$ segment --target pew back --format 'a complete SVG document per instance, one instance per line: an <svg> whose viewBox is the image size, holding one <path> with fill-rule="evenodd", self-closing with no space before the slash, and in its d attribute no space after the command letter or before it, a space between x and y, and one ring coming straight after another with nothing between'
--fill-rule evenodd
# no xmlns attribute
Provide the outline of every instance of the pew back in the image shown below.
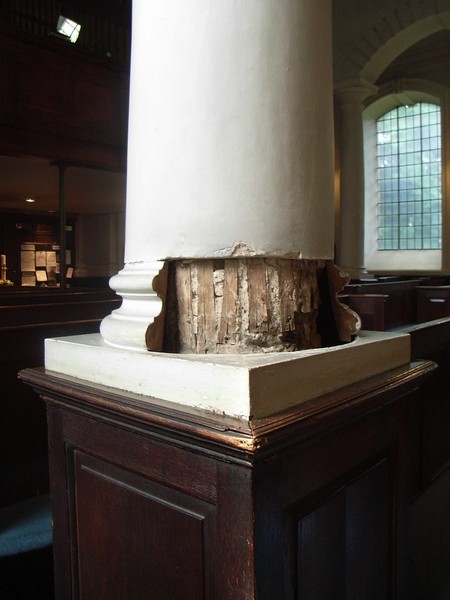
<svg viewBox="0 0 450 600"><path fill-rule="evenodd" d="M407 324L416 323L416 288L424 282L423 278L395 281L377 281L373 283L360 283L346 285L342 294L357 295L380 295L386 297L383 306L383 313L384 329L393 329ZM381 306L374 305L375 308L381 309Z"/></svg>
<svg viewBox="0 0 450 600"><path fill-rule="evenodd" d="M443 318L450 316L450 285L444 286L420 286L416 288L417 298L417 322L420 323L432 320Z"/></svg>
<svg viewBox="0 0 450 600"><path fill-rule="evenodd" d="M121 304L119 298L109 290L104 291L63 293L59 289L57 293L37 294L12 293L0 294L0 506L8 505L48 491L47 425L44 404L36 401L33 391L19 381L17 373L24 368L42 366L44 362L44 342L46 338L85 334L98 332L102 318ZM10 301L14 298L18 301L15 305ZM26 305L27 299L33 303Z"/></svg>

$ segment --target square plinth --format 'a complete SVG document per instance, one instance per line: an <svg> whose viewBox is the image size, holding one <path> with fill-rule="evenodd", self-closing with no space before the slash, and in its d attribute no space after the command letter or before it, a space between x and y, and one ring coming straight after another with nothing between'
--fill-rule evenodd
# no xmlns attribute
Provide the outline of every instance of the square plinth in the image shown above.
<svg viewBox="0 0 450 600"><path fill-rule="evenodd" d="M45 366L47 370L124 391L140 394L144 400L154 398L176 403L179 410L184 406L247 420L264 418L330 392L404 365L410 362L410 337L406 334L379 332L361 332L354 341L340 346L295 352L239 355L188 355L122 350L108 345L99 334L47 339L45 343Z"/></svg>

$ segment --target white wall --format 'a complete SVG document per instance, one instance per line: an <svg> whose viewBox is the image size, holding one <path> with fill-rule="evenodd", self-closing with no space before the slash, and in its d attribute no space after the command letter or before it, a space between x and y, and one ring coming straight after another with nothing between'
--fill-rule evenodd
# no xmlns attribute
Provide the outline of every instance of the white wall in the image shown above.
<svg viewBox="0 0 450 600"><path fill-rule="evenodd" d="M123 267L124 259L124 247L125 213L104 213L100 214L79 215L76 224L76 262L75 277L110 277Z"/></svg>

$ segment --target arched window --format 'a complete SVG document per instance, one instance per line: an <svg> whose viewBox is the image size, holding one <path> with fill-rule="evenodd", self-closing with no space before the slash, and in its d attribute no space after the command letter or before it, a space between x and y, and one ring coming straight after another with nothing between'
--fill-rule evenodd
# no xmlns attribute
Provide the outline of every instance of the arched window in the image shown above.
<svg viewBox="0 0 450 600"><path fill-rule="evenodd" d="M450 156L449 114L450 98L449 91L440 85L422 80L393 80L382 86L363 111L364 137L365 187L364 261L369 273L437 273L448 272L450 265L450 221L447 217L450 207L449 188L449 170L446 166Z"/></svg>
<svg viewBox="0 0 450 600"><path fill-rule="evenodd" d="M442 185L441 134L441 111L439 106L430 103L420 102L410 106L400 106L378 118L376 122L377 148L377 243L379 251L406 250L431 250L442 249Z"/></svg>

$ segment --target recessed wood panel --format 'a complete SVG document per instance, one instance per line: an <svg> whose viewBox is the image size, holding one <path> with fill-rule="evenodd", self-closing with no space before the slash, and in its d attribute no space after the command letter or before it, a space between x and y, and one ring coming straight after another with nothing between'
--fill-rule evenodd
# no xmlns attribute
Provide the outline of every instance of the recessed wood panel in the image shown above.
<svg viewBox="0 0 450 600"><path fill-rule="evenodd" d="M105 460L130 470L165 486L169 486L182 492L212 503L217 502L217 483L216 466L213 460L194 452L188 452L174 444L158 441L150 436L140 434L87 418L83 418L67 413L64 419L64 434L67 441L75 446L84 448L87 453L100 454Z"/></svg>
<svg viewBox="0 0 450 600"><path fill-rule="evenodd" d="M357 479L345 485L328 497L323 499L322 503L298 520L297 527L297 600L345 600L354 599L377 600L389 598L390 576L388 568L393 545L390 525L393 519L393 501L389 491L388 462L386 458Z"/></svg>
<svg viewBox="0 0 450 600"><path fill-rule="evenodd" d="M79 452L75 452L74 518L76 522L76 554L74 571L78 572L77 583L79 588L77 598L110 598L128 600L132 598L141 598L197 600L212 597L209 593L211 570L208 566L212 556L211 550L213 506L182 494Z"/></svg>
<svg viewBox="0 0 450 600"><path fill-rule="evenodd" d="M299 409L295 421L282 428L278 417L255 433L251 447L243 448L234 431L214 430L192 415L188 424L171 407L145 408L139 397L33 369L20 372L25 381L34 385L47 401L49 418L50 462L54 516L55 576L57 597L72 600L96 598L133 599L296 600L381 600L407 598L406 513L411 473L420 467L417 449L418 437L411 420L419 419L417 387L431 370L431 363L419 363L347 388L318 400L309 416Z"/></svg>

